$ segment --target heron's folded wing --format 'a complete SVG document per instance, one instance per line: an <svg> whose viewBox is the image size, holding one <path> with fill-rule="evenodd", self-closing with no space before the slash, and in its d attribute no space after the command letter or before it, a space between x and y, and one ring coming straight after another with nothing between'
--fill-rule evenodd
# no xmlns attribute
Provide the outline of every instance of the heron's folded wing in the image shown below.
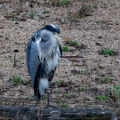
<svg viewBox="0 0 120 120"><path fill-rule="evenodd" d="M36 45L34 41L30 41L28 44L27 51L26 50L27 55L27 59L28 71L30 75L32 80L32 84L34 85L36 73L37 73L37 70L40 63L38 56L37 46Z"/></svg>

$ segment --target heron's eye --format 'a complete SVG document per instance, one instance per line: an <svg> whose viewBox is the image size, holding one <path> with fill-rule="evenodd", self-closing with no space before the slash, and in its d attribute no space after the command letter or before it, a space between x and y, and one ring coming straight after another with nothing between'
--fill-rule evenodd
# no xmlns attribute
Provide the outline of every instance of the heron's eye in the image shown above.
<svg viewBox="0 0 120 120"><path fill-rule="evenodd" d="M53 32L54 35L56 35L56 32Z"/></svg>
<svg viewBox="0 0 120 120"><path fill-rule="evenodd" d="M47 42L47 40L46 39L42 39L41 42Z"/></svg>

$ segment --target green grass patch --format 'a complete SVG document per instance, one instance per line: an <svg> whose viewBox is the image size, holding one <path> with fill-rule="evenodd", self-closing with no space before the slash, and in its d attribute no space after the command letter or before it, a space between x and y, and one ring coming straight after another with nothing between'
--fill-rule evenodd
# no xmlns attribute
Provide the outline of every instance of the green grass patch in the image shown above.
<svg viewBox="0 0 120 120"><path fill-rule="evenodd" d="M70 50L70 48L66 46L63 46L62 49L62 51L67 52L71 51Z"/></svg>
<svg viewBox="0 0 120 120"><path fill-rule="evenodd" d="M82 91L86 91L87 89L87 87L83 87L79 89Z"/></svg>
<svg viewBox="0 0 120 120"><path fill-rule="evenodd" d="M90 106L94 104L91 102L87 102L87 106L88 105Z"/></svg>
<svg viewBox="0 0 120 120"><path fill-rule="evenodd" d="M47 94L44 94L42 97L43 100L47 99Z"/></svg>
<svg viewBox="0 0 120 120"><path fill-rule="evenodd" d="M30 8L29 10L29 14L25 15L28 17L32 19L33 19L37 16L39 16L43 13L42 12L38 12L34 11Z"/></svg>
<svg viewBox="0 0 120 120"><path fill-rule="evenodd" d="M10 20L13 21L18 21L18 19L16 15L15 14L11 14Z"/></svg>
<svg viewBox="0 0 120 120"><path fill-rule="evenodd" d="M52 92L57 93L58 93L58 90L54 89L53 88Z"/></svg>
<svg viewBox="0 0 120 120"><path fill-rule="evenodd" d="M69 5L70 5L70 1L66 0L61 0L60 3L60 5L64 6Z"/></svg>
<svg viewBox="0 0 120 120"><path fill-rule="evenodd" d="M65 44L76 48L84 48L85 46L84 45L79 43L80 42L70 40L68 41L66 41Z"/></svg>
<svg viewBox="0 0 120 120"><path fill-rule="evenodd" d="M108 48L104 48L100 50L99 49L99 54L102 55L106 55L111 56L116 54L115 50Z"/></svg>
<svg viewBox="0 0 120 120"><path fill-rule="evenodd" d="M108 100L108 97L104 95L100 95L95 97L97 98L95 99L102 100Z"/></svg>
<svg viewBox="0 0 120 120"><path fill-rule="evenodd" d="M49 10L44 10L43 14L44 12L44 14L49 13Z"/></svg>
<svg viewBox="0 0 120 120"><path fill-rule="evenodd" d="M109 91L113 97L115 97L119 102L120 100L120 85L114 85L113 87L109 89Z"/></svg>
<svg viewBox="0 0 120 120"><path fill-rule="evenodd" d="M68 41L68 45L69 44L72 46L77 47L81 47L82 45L76 41Z"/></svg>
<svg viewBox="0 0 120 120"><path fill-rule="evenodd" d="M77 75L81 73L80 72L79 70L72 69L74 70L71 70L71 72L73 75Z"/></svg>
<svg viewBox="0 0 120 120"><path fill-rule="evenodd" d="M106 83L110 82L109 81L109 78L103 78L101 81L101 82Z"/></svg>
<svg viewBox="0 0 120 120"><path fill-rule="evenodd" d="M114 80L116 79L110 78L102 78L101 81L103 83L108 83L113 81Z"/></svg>
<svg viewBox="0 0 120 120"><path fill-rule="evenodd" d="M19 76L14 76L8 80L11 82L17 84L24 84L24 80Z"/></svg>
<svg viewBox="0 0 120 120"><path fill-rule="evenodd" d="M60 105L62 106L60 107L66 108L69 106L65 103L64 103Z"/></svg>
<svg viewBox="0 0 120 120"><path fill-rule="evenodd" d="M63 95L65 98L69 98L70 96L70 94L65 94Z"/></svg>
<svg viewBox="0 0 120 120"><path fill-rule="evenodd" d="M88 70L84 70L83 73L84 75L88 75L89 73L89 71Z"/></svg>
<svg viewBox="0 0 120 120"><path fill-rule="evenodd" d="M36 97L33 93L33 95L31 95L30 100L35 99L36 99Z"/></svg>
<svg viewBox="0 0 120 120"><path fill-rule="evenodd" d="M108 22L105 20L100 20L95 22L98 24L106 24Z"/></svg>
<svg viewBox="0 0 120 120"><path fill-rule="evenodd" d="M63 80L58 80L57 83L59 85L65 81Z"/></svg>

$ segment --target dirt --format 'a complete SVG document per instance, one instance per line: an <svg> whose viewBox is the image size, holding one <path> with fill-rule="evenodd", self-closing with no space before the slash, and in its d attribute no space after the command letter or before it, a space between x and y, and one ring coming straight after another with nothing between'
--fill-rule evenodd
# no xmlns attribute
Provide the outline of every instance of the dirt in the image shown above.
<svg viewBox="0 0 120 120"><path fill-rule="evenodd" d="M63 51L63 56L79 56L75 57L61 58L59 65L56 71L50 88L51 90L51 104L62 107L98 107L115 110L118 116L120 117L120 51L120 0L114 0L111 1L107 0L94 0L86 1L82 2L73 0L70 5L63 6L59 3L51 2L53 1L47 3L36 0L28 2L17 1L11 0L1 0L0 3L0 69L0 100L2 104L8 104L13 105L14 103L22 105L24 102L24 105L33 105L37 102L34 96L34 93L29 75L27 71L26 62L26 55L25 50L27 43L35 31L41 28L47 24L56 23L60 26L61 32L60 36L61 38L60 42L62 47L66 46L70 48L70 51L67 52ZM99 51L104 48L109 48L114 50L117 54L109 55L103 55L99 54ZM18 83L18 84L10 82L10 78L13 78L13 76L19 76L25 83ZM76 41L84 46L80 48L66 44L65 45L66 41ZM40 13L40 16L29 17L30 11L29 13L30 7L34 12L36 11ZM45 106L47 100L40 100L40 106ZM118 88L113 89L116 84ZM43 99L46 99L45 95Z"/></svg>

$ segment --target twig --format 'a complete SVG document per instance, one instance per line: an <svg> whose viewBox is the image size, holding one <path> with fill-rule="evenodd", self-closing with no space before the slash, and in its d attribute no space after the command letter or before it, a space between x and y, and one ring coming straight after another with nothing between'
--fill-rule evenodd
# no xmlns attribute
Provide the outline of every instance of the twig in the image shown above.
<svg viewBox="0 0 120 120"><path fill-rule="evenodd" d="M62 58L83 58L85 57L81 56L75 55L77 56L62 56Z"/></svg>
<svg viewBox="0 0 120 120"><path fill-rule="evenodd" d="M14 67L18 66L16 64L16 54L14 54L14 62L13 67Z"/></svg>

